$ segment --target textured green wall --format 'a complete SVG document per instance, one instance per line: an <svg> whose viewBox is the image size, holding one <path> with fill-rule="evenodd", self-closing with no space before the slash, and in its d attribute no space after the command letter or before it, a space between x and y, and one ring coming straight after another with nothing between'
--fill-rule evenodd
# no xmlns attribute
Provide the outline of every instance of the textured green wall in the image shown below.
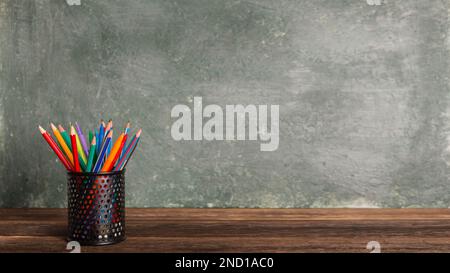
<svg viewBox="0 0 450 273"><path fill-rule="evenodd" d="M129 120L144 130L139 149L127 172L127 205L147 207L332 207L352 206L377 207L448 207L450 190L448 158L450 109L449 86L449 1L382 1L380 5L370 5L364 0L295 1L159 0L79 0L40 0L0 0L0 207L62 207L66 205L66 187L65 172L38 133L37 124L78 122L93 127L100 118L113 119L117 127ZM170 108L179 103L191 105L193 96L202 96L205 104L280 104L280 146L275 152L260 152L258 142L205 141L177 142L170 137Z"/></svg>

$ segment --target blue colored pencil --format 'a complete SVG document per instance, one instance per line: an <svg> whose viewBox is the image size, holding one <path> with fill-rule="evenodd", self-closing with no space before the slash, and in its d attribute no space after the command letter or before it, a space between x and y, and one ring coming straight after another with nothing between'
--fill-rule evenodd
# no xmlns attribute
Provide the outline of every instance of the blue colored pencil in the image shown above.
<svg viewBox="0 0 450 273"><path fill-rule="evenodd" d="M111 151L112 146L111 148L112 144L113 146L113 142L112 139L106 148L106 151L104 159L104 161L106 161Z"/></svg>
<svg viewBox="0 0 450 273"><path fill-rule="evenodd" d="M105 130L105 136L109 135L109 133L113 131L113 127L112 126L113 124L111 119L110 119L107 124ZM110 150L111 152L111 147L109 147L111 146L107 147L107 151L106 152L105 157L109 156ZM106 161L106 158L105 159Z"/></svg>
<svg viewBox="0 0 450 273"><path fill-rule="evenodd" d="M128 120L128 124L127 122L125 129L124 134L125 135L127 136L129 132L130 128L130 123ZM122 150L118 161L120 161L120 159L123 155L124 154L126 149L125 150L126 142Z"/></svg>
<svg viewBox="0 0 450 273"><path fill-rule="evenodd" d="M99 130L99 136L98 140L97 149L98 154L100 154L102 146L103 145L105 125L103 120L101 120Z"/></svg>
<svg viewBox="0 0 450 273"><path fill-rule="evenodd" d="M112 132L110 132L107 136L105 141L102 146L101 151L94 167L93 172L96 173L100 170L104 162L104 160L107 148L109 145L111 141L112 136Z"/></svg>
<svg viewBox="0 0 450 273"><path fill-rule="evenodd" d="M95 135L97 141L99 141L99 132L95 129L94 135ZM99 150L96 146L95 155L98 156L98 152Z"/></svg>

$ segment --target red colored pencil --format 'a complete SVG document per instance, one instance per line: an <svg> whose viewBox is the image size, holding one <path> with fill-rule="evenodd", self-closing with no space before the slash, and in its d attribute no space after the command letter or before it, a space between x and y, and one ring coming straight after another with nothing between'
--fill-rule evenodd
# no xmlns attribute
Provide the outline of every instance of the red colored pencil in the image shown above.
<svg viewBox="0 0 450 273"><path fill-rule="evenodd" d="M68 171L72 171L72 167L70 163L64 156L62 152L59 148L55 141L54 142L53 138L46 132L47 131L40 126L39 125L39 129L42 135L47 142L51 148L56 154L62 163Z"/></svg>
<svg viewBox="0 0 450 273"><path fill-rule="evenodd" d="M73 126L71 126L71 131L70 135L71 141L74 164L74 171L77 172L81 172L81 168L79 163L78 152L77 148L76 139L75 130Z"/></svg>

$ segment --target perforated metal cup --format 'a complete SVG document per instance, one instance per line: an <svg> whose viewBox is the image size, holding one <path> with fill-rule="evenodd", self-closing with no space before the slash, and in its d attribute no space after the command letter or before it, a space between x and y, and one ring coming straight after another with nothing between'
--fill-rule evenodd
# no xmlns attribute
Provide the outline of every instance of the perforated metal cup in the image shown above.
<svg viewBox="0 0 450 273"><path fill-rule="evenodd" d="M80 173L68 172L68 240L78 241L82 245L104 245L117 243L125 239L125 170L103 173Z"/></svg>

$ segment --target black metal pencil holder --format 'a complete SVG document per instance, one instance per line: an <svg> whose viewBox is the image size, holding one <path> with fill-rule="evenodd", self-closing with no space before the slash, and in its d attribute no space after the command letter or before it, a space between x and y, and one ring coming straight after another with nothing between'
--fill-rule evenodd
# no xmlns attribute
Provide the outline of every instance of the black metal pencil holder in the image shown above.
<svg viewBox="0 0 450 273"><path fill-rule="evenodd" d="M82 245L104 245L117 243L125 239L125 170L100 173L82 173L68 172L68 240L78 241Z"/></svg>

